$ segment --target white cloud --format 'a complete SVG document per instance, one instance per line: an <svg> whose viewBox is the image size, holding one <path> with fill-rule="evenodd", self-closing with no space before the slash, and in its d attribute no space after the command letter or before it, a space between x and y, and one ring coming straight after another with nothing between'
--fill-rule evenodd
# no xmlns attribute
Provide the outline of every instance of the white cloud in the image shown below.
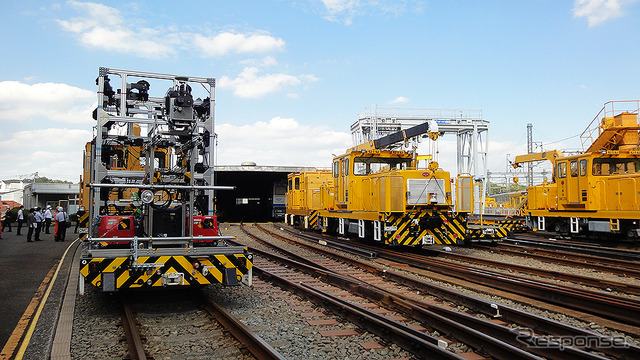
<svg viewBox="0 0 640 360"><path fill-rule="evenodd" d="M353 145L350 133L337 131L323 126L312 126L304 125L291 118L275 117L267 122L261 121L252 124L240 126L226 123L217 125L218 141L216 164L221 165L237 165L247 161L252 161L260 165L305 166L329 167L333 158L333 154L342 154ZM457 173L456 153L457 149L457 141L454 135L446 135L438 139L437 144L429 140L423 140L418 149L420 154L432 154L441 167L453 176ZM524 145L519 146L515 141L490 141L489 148L488 169L492 171L505 172L506 162L505 154L509 153L511 160L518 154L527 153Z"/></svg>
<svg viewBox="0 0 640 360"><path fill-rule="evenodd" d="M193 43L198 48L207 56L220 56L232 53L242 54L251 53L263 53L284 50L285 41L266 34L260 34L248 35L226 32L213 36L205 36L197 34L194 36Z"/></svg>
<svg viewBox="0 0 640 360"><path fill-rule="evenodd" d="M582 17L586 17L590 27L596 26L606 21L620 17L624 15L623 7L625 7L638 1L639 0L575 0L574 4L573 13L574 17L578 18Z"/></svg>
<svg viewBox="0 0 640 360"><path fill-rule="evenodd" d="M70 1L67 3L83 14L83 16L67 20L57 20L61 27L66 31L76 34L83 45L103 50L124 53L132 53L145 58L167 57L175 54L176 35L162 29L154 29L141 27L137 28L130 28L127 21L117 9L101 4L86 2Z"/></svg>
<svg viewBox="0 0 640 360"><path fill-rule="evenodd" d="M201 51L204 56L218 56L232 54L262 54L267 52L280 51L284 49L285 41L281 39L259 31L247 35L238 33L226 32L211 36L180 31L177 27L158 27L152 28L135 25L143 22L133 18L125 17L118 9L101 4L88 2L71 1L66 2L82 15L68 20L57 20L58 24L65 30L77 36L80 43L87 47L113 52L133 54L139 57L152 59L176 56L178 49L195 49Z"/></svg>
<svg viewBox="0 0 640 360"><path fill-rule="evenodd" d="M77 182L81 172L82 160L82 153L85 143L92 139L91 127L94 122L92 112L96 105L97 97L95 92L59 83L39 83L30 85L14 81L1 81L0 86L0 178L39 171L40 176ZM73 129L74 124L85 129ZM31 130L17 131L26 127Z"/></svg>
<svg viewBox="0 0 640 360"><path fill-rule="evenodd" d="M350 25L352 23L353 19L358 12L361 5L360 0L322 0L328 14L324 17L328 20L337 22L341 18L343 23L346 25Z"/></svg>
<svg viewBox="0 0 640 360"><path fill-rule="evenodd" d="M395 104L408 103L410 100L408 98L400 96L394 99L389 102L391 104Z"/></svg>
<svg viewBox="0 0 640 360"><path fill-rule="evenodd" d="M93 121L91 115L97 101L97 96L95 92L59 83L39 83L30 85L14 81L1 81L0 86L0 120L7 121L21 122L28 121L53 121L57 123L89 123Z"/></svg>
<svg viewBox="0 0 640 360"><path fill-rule="evenodd" d="M346 25L351 25L355 16L371 13L391 14L397 16L407 12L410 6L416 12L421 12L423 7L423 0L390 0L386 1L372 0L321 0L323 6L326 13L324 18L331 21L344 23Z"/></svg>
<svg viewBox="0 0 640 360"><path fill-rule="evenodd" d="M61 128L49 128L27 131L21 131L9 134L5 133L0 140L0 179L8 176L38 172L40 176L45 176L49 178L77 182L82 171L82 155L85 144L92 139L93 133L88 130L84 130ZM20 161L16 161L16 155L19 150Z"/></svg>
<svg viewBox="0 0 640 360"><path fill-rule="evenodd" d="M281 73L273 74L259 75L260 70L256 67L245 67L238 77L234 79L224 76L219 79L218 86L221 89L232 89L235 95L247 98L258 98L271 93L279 91L287 87L300 85L305 82L313 82L319 80L312 75L301 75L297 76Z"/></svg>
<svg viewBox="0 0 640 360"><path fill-rule="evenodd" d="M329 167L332 160L332 154L341 154L348 148L352 146L350 134L332 130L326 127L301 125L295 119L289 118L276 117L267 122L260 121L253 124L240 126L229 124L220 124L216 126L219 142L217 157L217 164L224 165L237 165L246 161L252 161L260 165L280 165Z"/></svg>

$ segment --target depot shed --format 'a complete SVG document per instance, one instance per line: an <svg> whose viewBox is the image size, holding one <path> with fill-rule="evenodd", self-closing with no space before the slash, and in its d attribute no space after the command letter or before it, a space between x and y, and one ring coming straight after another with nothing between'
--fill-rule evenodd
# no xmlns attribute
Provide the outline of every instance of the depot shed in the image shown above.
<svg viewBox="0 0 640 360"><path fill-rule="evenodd" d="M284 217L287 174L301 170L302 166L258 166L254 163L244 163L240 165L217 165L214 170L215 184L222 186L235 186L236 190L220 190L215 192L216 204L216 212L221 222L243 222L248 223L252 222L281 221Z"/></svg>

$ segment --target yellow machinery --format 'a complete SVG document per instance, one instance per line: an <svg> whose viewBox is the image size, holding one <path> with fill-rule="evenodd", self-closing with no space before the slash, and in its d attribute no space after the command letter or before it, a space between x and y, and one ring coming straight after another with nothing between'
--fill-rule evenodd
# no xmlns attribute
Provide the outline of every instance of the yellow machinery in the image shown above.
<svg viewBox="0 0 640 360"><path fill-rule="evenodd" d="M528 230L525 219L522 215L522 208L526 205L527 197L526 192L516 191L515 192L496 194L489 197L485 198L485 207L482 219L483 224L491 224L506 229L509 233L524 232ZM481 219L477 216L470 218L470 221L478 223Z"/></svg>
<svg viewBox="0 0 640 360"><path fill-rule="evenodd" d="M84 154L84 169L80 184L79 228L82 250L80 258L81 290L86 281L101 290L111 292L123 289L198 286L212 284L235 285L251 282L253 258L246 247L230 245L226 242L234 237L221 235L214 211L214 191L234 188L214 185L213 167L215 79L100 68L98 80L98 107L94 113L96 123L93 141L87 143ZM150 81L156 84L164 82L169 89L162 96L150 96ZM191 84L203 88L207 98L194 100ZM109 76L118 77L123 88L115 91L111 88Z"/></svg>
<svg viewBox="0 0 640 360"><path fill-rule="evenodd" d="M527 204L523 211L527 218L528 224L534 229L552 231L562 235L585 234L601 235L606 234L635 239L640 236L640 160L638 112L639 101L611 101L606 104L582 135L583 146L589 145L584 152L577 155L565 156L559 151L525 155L516 157L514 168L527 161L548 160L553 163L553 180L539 185L529 187Z"/></svg>
<svg viewBox="0 0 640 360"><path fill-rule="evenodd" d="M442 170L435 161L430 162L427 168L417 168L418 155L411 151L385 149L390 145L427 133L434 140L438 138L437 125L433 122L428 122L349 149L344 154L334 157L331 170L311 170L290 174L288 178L287 206L286 223L340 235L357 234L358 238L369 239L391 245L414 246L436 244L460 244L472 238L467 223L467 216L473 209L472 177L468 175L459 176L456 183L456 196L454 200L449 172ZM477 237L494 237L496 233L479 229Z"/></svg>

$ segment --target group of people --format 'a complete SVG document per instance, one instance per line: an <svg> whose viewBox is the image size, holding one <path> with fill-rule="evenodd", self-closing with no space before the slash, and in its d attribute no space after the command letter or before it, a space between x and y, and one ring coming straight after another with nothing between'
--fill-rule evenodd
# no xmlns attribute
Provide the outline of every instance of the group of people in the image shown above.
<svg viewBox="0 0 640 360"><path fill-rule="evenodd" d="M17 230L16 235L21 236L22 225L26 223L27 229L27 242L43 241L40 237L42 231L44 230L46 234L50 234L50 227L52 222L54 222L54 238L56 242L65 240L66 230L70 225L69 216L62 207L57 207L57 213L53 214L51 205L47 205L45 210L39 207L29 209L27 214L22 205L17 213ZM11 232L11 221L7 212L1 228L0 233L0 237L5 228L8 228L8 232Z"/></svg>

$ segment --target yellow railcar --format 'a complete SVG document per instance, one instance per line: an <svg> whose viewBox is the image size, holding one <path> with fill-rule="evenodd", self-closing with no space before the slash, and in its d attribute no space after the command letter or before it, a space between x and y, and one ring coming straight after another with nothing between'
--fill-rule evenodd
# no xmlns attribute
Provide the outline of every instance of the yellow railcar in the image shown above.
<svg viewBox="0 0 640 360"><path fill-rule="evenodd" d="M515 167L523 162L546 158L553 163L553 180L540 185L528 187L528 199L524 212L531 227L535 229L555 232L562 235L605 235L637 239L640 235L640 149L638 145L640 127L638 123L638 101L628 102L607 102L594 121L595 126L590 130L597 136L589 136L590 126L583 134L583 138L587 138L592 142L586 151L578 155L566 156L559 152L553 152L554 156L529 154L522 157L516 157ZM633 110L614 110L629 107Z"/></svg>
<svg viewBox="0 0 640 360"><path fill-rule="evenodd" d="M289 175L288 184L286 221L290 224L340 235L356 235L360 238L373 240L389 245L418 246L436 244L461 244L473 237L503 237L506 233L478 229L473 236L467 225L467 217L473 206L472 180L470 176L460 176L456 184L456 200L453 195L450 173L441 169L436 162L431 162L427 168L417 168L417 156L413 151L387 150L383 147L394 139L384 138L357 146L334 158L331 170L321 170L303 171ZM426 123L403 132L401 139L410 138L411 130L429 132Z"/></svg>

